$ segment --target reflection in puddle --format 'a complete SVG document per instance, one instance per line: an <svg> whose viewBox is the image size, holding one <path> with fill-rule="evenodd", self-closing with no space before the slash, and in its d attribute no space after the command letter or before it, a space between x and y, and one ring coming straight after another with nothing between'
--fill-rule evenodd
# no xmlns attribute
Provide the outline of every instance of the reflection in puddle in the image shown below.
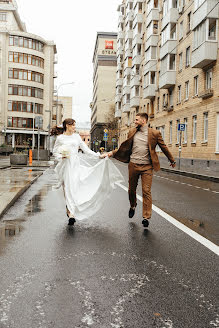
<svg viewBox="0 0 219 328"><path fill-rule="evenodd" d="M37 213L44 211L44 209L42 206L42 202L44 198L47 194L51 187L50 185L44 185L42 189L28 201L28 203L25 207L24 213L22 215L22 219L21 217L17 217L10 220L10 216L6 217L8 218L0 222L0 252L3 248L3 247L12 237L17 236L22 232L24 228L22 223L27 221L27 218Z"/></svg>

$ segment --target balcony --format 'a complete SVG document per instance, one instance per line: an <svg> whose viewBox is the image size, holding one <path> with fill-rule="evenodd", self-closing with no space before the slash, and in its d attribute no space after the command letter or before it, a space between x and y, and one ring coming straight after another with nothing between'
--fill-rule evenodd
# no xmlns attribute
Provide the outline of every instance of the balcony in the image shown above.
<svg viewBox="0 0 219 328"><path fill-rule="evenodd" d="M192 52L191 65L194 68L202 68L211 63L217 60L218 42L206 41L203 43L197 48Z"/></svg>
<svg viewBox="0 0 219 328"><path fill-rule="evenodd" d="M120 109L117 109L115 112L115 118L121 118L121 115L122 113Z"/></svg>
<svg viewBox="0 0 219 328"><path fill-rule="evenodd" d="M135 65L140 65L142 61L142 55L136 55L133 59L133 60L132 64Z"/></svg>
<svg viewBox="0 0 219 328"><path fill-rule="evenodd" d="M146 75L146 73L151 72L156 72L157 70L157 61L156 59L152 59L148 61L147 62L144 66L144 75Z"/></svg>
<svg viewBox="0 0 219 328"><path fill-rule="evenodd" d="M132 44L133 48L135 48L133 47L137 44L142 44L142 37L140 33L138 33L134 36Z"/></svg>
<svg viewBox="0 0 219 328"><path fill-rule="evenodd" d="M120 46L117 50L117 56L122 55L123 55L123 51L124 52L123 46Z"/></svg>
<svg viewBox="0 0 219 328"><path fill-rule="evenodd" d="M133 39L133 30L127 30L125 36L125 41L127 41L129 39Z"/></svg>
<svg viewBox="0 0 219 328"><path fill-rule="evenodd" d="M130 57L132 57L132 49L126 49L125 54L125 58Z"/></svg>
<svg viewBox="0 0 219 328"><path fill-rule="evenodd" d="M127 102L123 104L122 108L122 112L125 113L129 113L130 111L130 103Z"/></svg>
<svg viewBox="0 0 219 328"><path fill-rule="evenodd" d="M150 22L154 20L159 21L159 9L157 8L155 8L151 10L148 15L146 19L146 25L147 27L150 23Z"/></svg>
<svg viewBox="0 0 219 328"><path fill-rule="evenodd" d="M130 103L130 107L133 108L139 107L140 103L140 96L135 96L131 98Z"/></svg>
<svg viewBox="0 0 219 328"><path fill-rule="evenodd" d="M132 10L130 10L127 15L126 17L126 21L133 21L134 17L134 11Z"/></svg>
<svg viewBox="0 0 219 328"><path fill-rule="evenodd" d="M162 22L162 28L161 26L162 30L163 30L167 24L172 23L177 23L177 21L179 17L179 13L177 8L171 8L165 16L163 17Z"/></svg>
<svg viewBox="0 0 219 328"><path fill-rule="evenodd" d="M199 96L199 98L206 99L207 99L213 96L213 89L207 89L203 91L202 91Z"/></svg>
<svg viewBox="0 0 219 328"><path fill-rule="evenodd" d="M123 84L123 80L124 79L121 78L117 79L116 83L116 87L119 87L120 85L120 88Z"/></svg>
<svg viewBox="0 0 219 328"><path fill-rule="evenodd" d="M176 80L176 71L167 71L161 75L159 81L159 88L162 89L167 89L171 87L175 86Z"/></svg>
<svg viewBox="0 0 219 328"><path fill-rule="evenodd" d="M122 31L121 30L118 34L118 38L119 40L124 39L125 35L126 34Z"/></svg>
<svg viewBox="0 0 219 328"><path fill-rule="evenodd" d="M128 94L130 94L130 85L127 85L123 86L123 95Z"/></svg>
<svg viewBox="0 0 219 328"><path fill-rule="evenodd" d="M214 18L219 18L219 11L218 6L215 5L218 4L218 0L205 0L202 4L202 5L197 8L193 13L192 28L194 29L202 22L204 18L209 18L207 17Z"/></svg>
<svg viewBox="0 0 219 328"><path fill-rule="evenodd" d="M121 102L122 98L122 94L117 94L115 98L115 101L116 103Z"/></svg>
<svg viewBox="0 0 219 328"><path fill-rule="evenodd" d="M133 22L133 26L134 26L138 23L143 23L143 14L141 13L137 13L134 18Z"/></svg>
<svg viewBox="0 0 219 328"><path fill-rule="evenodd" d="M125 16L121 15L119 17L119 24L125 23L124 22L124 17Z"/></svg>
<svg viewBox="0 0 219 328"><path fill-rule="evenodd" d="M161 59L167 55L168 53L171 54L176 54L176 52L177 40L169 40L164 43L164 44L160 49L160 59Z"/></svg>
<svg viewBox="0 0 219 328"><path fill-rule="evenodd" d="M157 35L149 35L146 42L146 48L147 48L151 46L157 46L159 38L159 36Z"/></svg>
<svg viewBox="0 0 219 328"><path fill-rule="evenodd" d="M120 62L118 62L117 65L117 71L119 71L123 69L123 64Z"/></svg>
<svg viewBox="0 0 219 328"><path fill-rule="evenodd" d="M152 85L149 85L144 89L143 94L144 99L153 99L155 96L155 92L156 88L155 84L150 84Z"/></svg>
<svg viewBox="0 0 219 328"><path fill-rule="evenodd" d="M140 75L134 75L136 76L132 77L130 85L131 87L135 86L139 86L140 84Z"/></svg>

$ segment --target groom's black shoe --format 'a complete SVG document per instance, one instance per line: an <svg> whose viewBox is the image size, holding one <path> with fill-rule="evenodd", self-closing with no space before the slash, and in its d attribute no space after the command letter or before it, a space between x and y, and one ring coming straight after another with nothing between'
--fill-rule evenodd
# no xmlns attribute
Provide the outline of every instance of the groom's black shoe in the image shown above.
<svg viewBox="0 0 219 328"><path fill-rule="evenodd" d="M129 215L128 213L130 219L131 218L134 216L135 212L135 208L130 208L129 211Z"/></svg>
<svg viewBox="0 0 219 328"><path fill-rule="evenodd" d="M75 218L69 218L68 226L69 224L69 226L73 226L76 221Z"/></svg>
<svg viewBox="0 0 219 328"><path fill-rule="evenodd" d="M149 221L148 220L144 218L142 221L143 226L146 228L149 226Z"/></svg>

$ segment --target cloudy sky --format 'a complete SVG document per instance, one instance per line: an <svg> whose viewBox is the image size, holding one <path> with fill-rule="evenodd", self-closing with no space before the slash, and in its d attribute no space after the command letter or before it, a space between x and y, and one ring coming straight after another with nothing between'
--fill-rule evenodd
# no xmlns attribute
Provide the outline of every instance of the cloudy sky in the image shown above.
<svg viewBox="0 0 219 328"><path fill-rule="evenodd" d="M21 18L26 24L28 32L36 34L41 36L47 40L54 40L57 46L58 58L58 65L55 66L58 73L57 85L65 83L74 82L74 85L60 87L59 95L73 96L73 114L77 121L90 121L90 110L89 105L92 99L92 58L97 31L116 32L118 19L117 7L122 0L38 0L16 0Z"/></svg>

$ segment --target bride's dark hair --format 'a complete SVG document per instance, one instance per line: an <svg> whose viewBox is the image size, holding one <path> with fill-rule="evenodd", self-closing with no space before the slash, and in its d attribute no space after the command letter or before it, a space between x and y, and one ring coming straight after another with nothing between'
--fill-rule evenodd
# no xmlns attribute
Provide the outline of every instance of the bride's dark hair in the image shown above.
<svg viewBox="0 0 219 328"><path fill-rule="evenodd" d="M51 129L51 135L59 135L66 131L66 125L73 125L76 121L74 119L68 118L64 120L62 124L62 126L56 126Z"/></svg>

